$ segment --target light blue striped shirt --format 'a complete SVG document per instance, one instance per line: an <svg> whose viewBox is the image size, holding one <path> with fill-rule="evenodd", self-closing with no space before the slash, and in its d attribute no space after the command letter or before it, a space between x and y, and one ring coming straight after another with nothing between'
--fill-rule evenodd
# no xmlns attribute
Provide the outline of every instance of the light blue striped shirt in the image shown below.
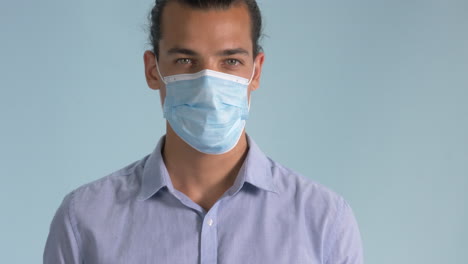
<svg viewBox="0 0 468 264"><path fill-rule="evenodd" d="M232 187L207 211L193 201L187 196L173 187L160 151L166 137L161 138L153 153L105 177L79 187L65 196L52 221L42 260L48 264L66 263L107 264L130 263L213 264L363 264L363 257L360 233L352 209L342 197L329 189L280 165L264 155L251 138L247 135L249 150L243 165Z"/></svg>

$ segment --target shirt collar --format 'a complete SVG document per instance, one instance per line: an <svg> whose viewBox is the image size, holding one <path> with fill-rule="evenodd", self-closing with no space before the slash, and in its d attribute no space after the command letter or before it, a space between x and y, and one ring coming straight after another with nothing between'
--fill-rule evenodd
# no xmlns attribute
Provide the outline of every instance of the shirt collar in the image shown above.
<svg viewBox="0 0 468 264"><path fill-rule="evenodd" d="M267 156L262 152L250 136L246 134L249 147L248 153L236 179L228 194L232 195L238 192L246 182L250 183L258 188L278 194L278 191L273 181L271 167L271 163ZM139 194L137 199L142 201L148 199L165 186L172 192L174 188L163 160L161 152L165 141L165 136L162 136L153 152L148 158L145 163L142 176L142 182Z"/></svg>

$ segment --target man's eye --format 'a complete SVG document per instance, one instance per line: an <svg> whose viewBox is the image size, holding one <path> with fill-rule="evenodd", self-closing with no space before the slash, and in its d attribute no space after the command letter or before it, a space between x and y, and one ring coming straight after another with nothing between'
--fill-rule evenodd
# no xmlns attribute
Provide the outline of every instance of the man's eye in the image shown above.
<svg viewBox="0 0 468 264"><path fill-rule="evenodd" d="M241 63L240 62L240 61L236 59L228 59L227 58L226 63L231 66L235 66Z"/></svg>
<svg viewBox="0 0 468 264"><path fill-rule="evenodd" d="M182 59L177 59L177 60L176 62L180 64L188 64L192 63L192 60L188 58L180 58Z"/></svg>

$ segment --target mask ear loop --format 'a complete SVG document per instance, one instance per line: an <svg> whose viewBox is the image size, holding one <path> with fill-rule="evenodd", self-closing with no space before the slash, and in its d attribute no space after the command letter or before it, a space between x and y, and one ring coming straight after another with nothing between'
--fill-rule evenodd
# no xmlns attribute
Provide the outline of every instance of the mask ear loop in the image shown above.
<svg viewBox="0 0 468 264"><path fill-rule="evenodd" d="M253 71L248 83L247 84L247 89L248 87L252 81L255 74L255 63L254 61L253 67ZM248 110L250 113L250 98L249 96L248 103Z"/></svg>
<svg viewBox="0 0 468 264"><path fill-rule="evenodd" d="M164 84L167 85L166 81L165 81L160 72L159 67L158 61L156 57L156 54L155 56L155 62L158 74ZM161 107L163 112L164 118L166 114L165 113L165 107L164 109L165 102L163 102L162 103ZM163 100L165 101L165 99Z"/></svg>
<svg viewBox="0 0 468 264"><path fill-rule="evenodd" d="M248 81L247 85L251 85L250 84L253 79L255 72L255 61L253 65L253 70L250 78L249 79L249 83Z"/></svg>
<svg viewBox="0 0 468 264"><path fill-rule="evenodd" d="M155 54L155 59L157 71L159 76L164 84L167 84L165 80L164 81L164 77L162 77L161 73L160 73L158 61L156 57L156 56Z"/></svg>

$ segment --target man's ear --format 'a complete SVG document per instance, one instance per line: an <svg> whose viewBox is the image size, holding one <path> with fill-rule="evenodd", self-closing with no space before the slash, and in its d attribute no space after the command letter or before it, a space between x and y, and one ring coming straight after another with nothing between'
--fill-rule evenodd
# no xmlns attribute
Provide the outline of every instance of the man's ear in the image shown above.
<svg viewBox="0 0 468 264"><path fill-rule="evenodd" d="M255 61L255 72L252 79L250 86L249 84L249 89L252 91L254 91L259 88L260 84L260 79L262 71L263 63L264 63L265 55L263 52L259 52L261 53L258 53L254 61Z"/></svg>
<svg viewBox="0 0 468 264"><path fill-rule="evenodd" d="M144 52L143 60L144 58L145 75L147 83L149 87L150 88L154 90L159 90L161 87L160 77L158 74L156 63L157 63L155 56L153 52L149 50L148 50Z"/></svg>

